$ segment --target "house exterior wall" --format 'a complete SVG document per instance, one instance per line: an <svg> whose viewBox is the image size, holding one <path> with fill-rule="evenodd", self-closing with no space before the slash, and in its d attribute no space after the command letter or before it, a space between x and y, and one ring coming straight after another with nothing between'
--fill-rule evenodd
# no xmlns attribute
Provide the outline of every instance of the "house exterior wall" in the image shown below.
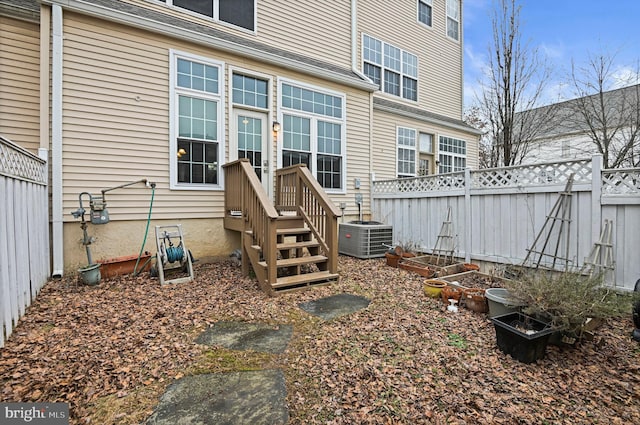
<svg viewBox="0 0 640 425"><path fill-rule="evenodd" d="M168 6L166 1L150 0L123 0L129 3L153 9L169 15L206 25L247 40L258 41L267 45L310 56L345 67L350 67L351 34L350 29L350 2L346 1L323 0L300 2L284 2L276 0L256 0L257 8L256 31L254 32L203 16L178 7ZM311 27L315 31L308 31Z"/></svg>
<svg viewBox="0 0 640 425"><path fill-rule="evenodd" d="M437 174L437 167L435 162L438 158L438 142L440 136L451 137L467 141L467 153L466 160L467 166L475 170L478 166L478 155L477 151L478 141L477 136L464 131L445 126L418 120L384 111L374 109L372 131L372 152L373 168L376 180L396 179L397 175L397 128L402 127L416 130L416 134L425 133L433 136L433 155L429 156L430 164L429 174Z"/></svg>
<svg viewBox="0 0 640 425"><path fill-rule="evenodd" d="M335 203L346 202L346 213L357 214L357 205L352 201L355 177L361 180L361 191L368 193L370 161L369 154L370 93L246 58L137 29L70 12L64 12L63 85L63 211L77 210L79 193L87 191L95 195L102 189L145 178L156 183L151 225L182 222L187 245L196 257L226 255L238 246L237 238L223 228L224 199L222 190L182 190L170 189L169 161L174 153L170 152L170 94L169 63L171 49L223 62L224 100L224 140L229 141L229 118L231 111L229 77L233 68L258 73L272 81L270 112L271 119L278 119L278 81L284 79L343 93L346 99L346 191L329 195ZM98 260L122 255L123 245L129 247L127 254L137 253L142 240L145 220L148 215L151 192L141 184L105 194L111 222L103 226L90 226L97 241L92 247L94 258ZM70 214L64 214L65 268L72 269L86 261L84 250L80 242L80 226ZM277 143L272 140L270 163L276 165ZM152 233L145 249L155 252L155 244ZM234 156L228 151L229 142L225 142L225 160Z"/></svg>
<svg viewBox="0 0 640 425"><path fill-rule="evenodd" d="M383 0L367 0L358 2L358 52L357 57L359 70L363 68L362 35L366 34L418 56L418 100L414 102L378 91L376 95L423 109L427 111L460 120L462 119L462 43L446 36L446 0L433 0L432 27L428 27L418 22L417 13L417 1L409 1L391 2ZM458 38L462 40L462 31Z"/></svg>
<svg viewBox="0 0 640 425"><path fill-rule="evenodd" d="M39 138L39 94L39 24L0 15L0 74L2 82L0 86L0 134L18 144L33 153L37 154L40 143Z"/></svg>

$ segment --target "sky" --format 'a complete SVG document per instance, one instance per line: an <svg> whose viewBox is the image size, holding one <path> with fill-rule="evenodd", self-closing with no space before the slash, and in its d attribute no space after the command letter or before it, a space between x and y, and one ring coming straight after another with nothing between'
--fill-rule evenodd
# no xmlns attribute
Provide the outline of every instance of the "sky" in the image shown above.
<svg viewBox="0 0 640 425"><path fill-rule="evenodd" d="M601 54L614 55L614 74L622 80L632 76L637 78L640 59L640 0L517 0L520 6L520 30L522 39L545 56L552 69L552 75L548 82L542 103L546 104L574 98L568 83L572 61L577 65L586 65L590 54ZM464 69L465 87L464 100L465 108L470 107L479 88L479 82L486 67L488 50L492 37L491 18L493 14L495 0L463 0L464 48Z"/></svg>

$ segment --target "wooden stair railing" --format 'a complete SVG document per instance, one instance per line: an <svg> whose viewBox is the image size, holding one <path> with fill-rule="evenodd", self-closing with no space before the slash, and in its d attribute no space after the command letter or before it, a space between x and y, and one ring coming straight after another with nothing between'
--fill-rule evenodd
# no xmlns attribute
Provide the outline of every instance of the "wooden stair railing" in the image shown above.
<svg viewBox="0 0 640 425"><path fill-rule="evenodd" d="M225 191L225 217L238 217L242 220L241 229L242 272L245 276L249 274L249 263L246 259L250 260L257 278L262 289L269 293L271 292L271 284L277 281L277 225L278 213L270 201L248 159L241 159L224 165L225 180L228 186L234 189ZM266 267L257 267L260 262L266 263ZM260 249L252 249L256 244ZM261 252L263 259L259 258Z"/></svg>
<svg viewBox="0 0 640 425"><path fill-rule="evenodd" d="M302 217L320 245L328 261L328 271L333 274L337 274L338 268L338 218L342 214L328 197L323 189L308 169L305 164L299 164L276 171L276 192L275 199L277 211L293 211L298 215Z"/></svg>

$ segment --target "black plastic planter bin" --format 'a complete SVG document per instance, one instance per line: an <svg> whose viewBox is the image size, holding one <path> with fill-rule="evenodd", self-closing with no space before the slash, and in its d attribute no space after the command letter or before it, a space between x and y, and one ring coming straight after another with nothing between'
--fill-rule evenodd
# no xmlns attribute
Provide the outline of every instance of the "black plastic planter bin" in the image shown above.
<svg viewBox="0 0 640 425"><path fill-rule="evenodd" d="M514 312L497 316L491 319L495 326L497 344L500 350L506 354L510 355L517 360L524 363L532 363L540 359L544 358L550 335L556 330L547 323L541 321L518 312Z"/></svg>

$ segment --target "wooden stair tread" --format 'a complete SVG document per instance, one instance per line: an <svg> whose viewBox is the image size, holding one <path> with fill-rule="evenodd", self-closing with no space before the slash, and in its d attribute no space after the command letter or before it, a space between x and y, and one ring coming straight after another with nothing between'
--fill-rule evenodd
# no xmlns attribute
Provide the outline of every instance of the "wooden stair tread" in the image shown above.
<svg viewBox="0 0 640 425"><path fill-rule="evenodd" d="M311 232L310 229L303 227L299 228L289 228L277 229L277 235L291 235L302 234L306 234Z"/></svg>
<svg viewBox="0 0 640 425"><path fill-rule="evenodd" d="M276 263L278 267L285 267L303 265L308 264L312 264L322 262L327 260L327 257L320 255L316 255L314 256L310 256L291 258L282 259L278 259ZM259 265L266 268L267 265L266 261L260 261Z"/></svg>
<svg viewBox="0 0 640 425"><path fill-rule="evenodd" d="M317 241L302 241L298 242L289 242L281 243L277 244L277 249L286 249L305 248L316 247L320 245Z"/></svg>
<svg viewBox="0 0 640 425"><path fill-rule="evenodd" d="M327 271L321 271L317 272L283 277L278 278L276 283L271 285L273 289L286 288L284 287L294 286L306 283L309 283L327 280L337 280L339 276L337 273L331 273Z"/></svg>

